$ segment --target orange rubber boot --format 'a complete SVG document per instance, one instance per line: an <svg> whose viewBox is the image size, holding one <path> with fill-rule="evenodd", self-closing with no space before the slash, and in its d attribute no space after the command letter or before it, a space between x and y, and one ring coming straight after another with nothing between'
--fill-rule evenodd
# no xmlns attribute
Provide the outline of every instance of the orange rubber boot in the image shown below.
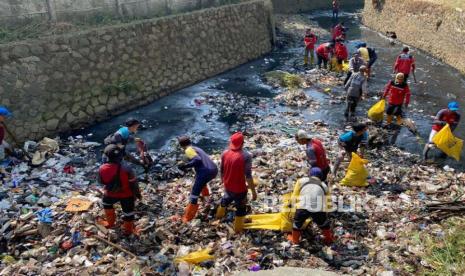
<svg viewBox="0 0 465 276"><path fill-rule="evenodd" d="M137 235L139 234L137 230L134 225L134 221L124 221L123 226L123 234L127 236L131 235L132 234Z"/></svg>
<svg viewBox="0 0 465 276"><path fill-rule="evenodd" d="M114 227L116 220L116 214L115 209L104 209L105 217L105 219L100 219L97 223L107 228L110 228Z"/></svg>
<svg viewBox="0 0 465 276"><path fill-rule="evenodd" d="M296 245L299 244L301 235L301 231L299 230L292 230L292 233L288 234L287 239L291 242Z"/></svg>
<svg viewBox="0 0 465 276"><path fill-rule="evenodd" d="M182 218L182 220L184 223L188 223L190 221L195 217L198 210L199 206L200 205L196 204L189 203L186 208L184 214Z"/></svg>
<svg viewBox="0 0 465 276"><path fill-rule="evenodd" d="M324 237L323 241L324 241L325 244L328 245L332 244L335 240L332 230L329 228L327 229L322 229L322 233Z"/></svg>

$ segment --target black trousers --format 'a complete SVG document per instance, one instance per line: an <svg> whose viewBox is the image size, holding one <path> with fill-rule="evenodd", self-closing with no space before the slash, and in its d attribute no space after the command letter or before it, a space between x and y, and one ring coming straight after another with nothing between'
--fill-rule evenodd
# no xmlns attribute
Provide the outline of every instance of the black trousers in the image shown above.
<svg viewBox="0 0 465 276"><path fill-rule="evenodd" d="M348 96L346 101L347 101L346 105L346 109L344 114L346 118L350 115L349 114L353 115L355 113L357 105L358 105L359 99L358 97L354 97Z"/></svg>
<svg viewBox="0 0 465 276"><path fill-rule="evenodd" d="M317 55L317 64L320 69L321 67L322 62L323 63L325 70L327 67L328 59L327 59L324 57L318 54Z"/></svg>
<svg viewBox="0 0 465 276"><path fill-rule="evenodd" d="M134 197L126 198L117 198L107 197L105 196L102 201L104 209L114 209L114 204L119 202L121 205L123 213L123 220L126 221L133 221L135 218L134 214L135 204L135 199Z"/></svg>
<svg viewBox="0 0 465 276"><path fill-rule="evenodd" d="M226 207L232 203L233 201L236 207L236 211L235 215L241 217L246 215L247 211L246 204L247 206L247 192L243 193L236 193L225 191L223 198L221 200L221 205L222 207Z"/></svg>
<svg viewBox="0 0 465 276"><path fill-rule="evenodd" d="M320 229L328 229L330 228L330 224L326 212L311 212L305 209L297 209L296 212L294 219L293 225L293 229L296 230L300 230L308 218L312 218L312 221L317 224Z"/></svg>
<svg viewBox="0 0 465 276"><path fill-rule="evenodd" d="M346 84L353 73L352 71L348 71L347 74L347 75L344 81L344 86Z"/></svg>

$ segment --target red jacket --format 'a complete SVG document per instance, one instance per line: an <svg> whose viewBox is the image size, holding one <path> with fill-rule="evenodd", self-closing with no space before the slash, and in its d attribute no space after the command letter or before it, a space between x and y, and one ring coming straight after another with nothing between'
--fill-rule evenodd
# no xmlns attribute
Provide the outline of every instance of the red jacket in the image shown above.
<svg viewBox="0 0 465 276"><path fill-rule="evenodd" d="M311 33L311 34L305 36L304 41L306 48L306 49L313 50L315 45L317 41L317 36L315 34Z"/></svg>
<svg viewBox="0 0 465 276"><path fill-rule="evenodd" d="M405 99L405 105L408 105L410 103L410 99L411 93L409 87L407 83L397 84L393 81L390 81L386 86L384 92L383 97L385 97L389 96L388 101L389 105L402 105L404 102Z"/></svg>
<svg viewBox="0 0 465 276"><path fill-rule="evenodd" d="M338 59L344 60L348 59L348 51L346 46L342 43L338 42L335 46L335 54Z"/></svg>
<svg viewBox="0 0 465 276"><path fill-rule="evenodd" d="M336 25L333 29L332 33L332 37L334 41L337 37L343 36L344 32L344 28L340 25Z"/></svg>
<svg viewBox="0 0 465 276"><path fill-rule="evenodd" d="M411 70L415 70L415 60L413 56L407 53L401 53L397 58L394 67L394 71L396 72L400 72L406 74L410 74Z"/></svg>
<svg viewBox="0 0 465 276"><path fill-rule="evenodd" d="M237 193L243 193L247 191L246 179L252 179L252 173L251 169L252 163L252 159L251 155L247 152L242 150L235 151L231 150L226 150L221 157L221 174L223 183L226 191Z"/></svg>
<svg viewBox="0 0 465 276"><path fill-rule="evenodd" d="M307 148L306 152L308 160L311 166L315 166L318 167L323 170L329 167L329 161L327 158L325 149L320 140L314 138L307 144Z"/></svg>
<svg viewBox="0 0 465 276"><path fill-rule="evenodd" d="M326 49L326 47L328 44L329 43L324 43L320 45L319 45L316 51L317 55L322 56L324 59L329 60L330 50Z"/></svg>
<svg viewBox="0 0 465 276"><path fill-rule="evenodd" d="M444 125L440 122L444 122L450 125L451 130L454 131L457 126L459 122L461 117L459 113L448 109L441 109L437 114L433 123L432 129L436 131L440 131L443 127Z"/></svg>
<svg viewBox="0 0 465 276"><path fill-rule="evenodd" d="M105 185L105 190L104 195L108 197L115 198L127 198L134 197L133 189L136 184L136 177L133 171L128 167L124 165L120 165L120 177L119 181L121 186L120 191L116 192L112 192L108 190L109 185L113 182L117 173L118 168L119 164L110 163L106 163L101 165L99 169L99 174L100 182Z"/></svg>

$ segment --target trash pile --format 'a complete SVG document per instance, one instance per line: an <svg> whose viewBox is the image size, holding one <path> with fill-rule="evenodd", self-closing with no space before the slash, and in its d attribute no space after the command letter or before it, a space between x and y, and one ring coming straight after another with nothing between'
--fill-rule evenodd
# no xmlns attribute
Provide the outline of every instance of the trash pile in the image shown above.
<svg viewBox="0 0 465 276"><path fill-rule="evenodd" d="M289 106L302 107L307 107L311 105L312 104L312 100L303 90L297 89L289 89L275 97L275 100L279 102L280 104Z"/></svg>

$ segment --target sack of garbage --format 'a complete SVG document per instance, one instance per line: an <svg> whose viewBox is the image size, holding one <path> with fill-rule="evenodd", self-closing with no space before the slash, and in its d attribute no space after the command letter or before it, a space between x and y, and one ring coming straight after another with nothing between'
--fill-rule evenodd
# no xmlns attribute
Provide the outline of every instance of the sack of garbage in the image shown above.
<svg viewBox="0 0 465 276"><path fill-rule="evenodd" d="M352 153L352 158L346 173L345 177L341 180L341 185L346 186L350 186L363 187L368 186L367 179L369 175L368 171L365 166L368 162L368 160L362 158L355 153Z"/></svg>
<svg viewBox="0 0 465 276"><path fill-rule="evenodd" d="M454 136L450 128L449 124L444 127L434 136L433 141L436 146L445 153L449 156L452 157L458 161L460 160L460 155L462 150L463 144L463 140L458 138Z"/></svg>
<svg viewBox="0 0 465 276"><path fill-rule="evenodd" d="M213 256L209 254L211 250L212 249L208 248L206 249L205 249L190 253L182 257L176 258L175 262L184 262L192 264L196 264L201 263L205 261L214 259L214 256Z"/></svg>
<svg viewBox="0 0 465 276"><path fill-rule="evenodd" d="M385 105L385 101L386 100L382 99L372 106L368 111L368 117L373 121L378 122L383 120L384 119Z"/></svg>

